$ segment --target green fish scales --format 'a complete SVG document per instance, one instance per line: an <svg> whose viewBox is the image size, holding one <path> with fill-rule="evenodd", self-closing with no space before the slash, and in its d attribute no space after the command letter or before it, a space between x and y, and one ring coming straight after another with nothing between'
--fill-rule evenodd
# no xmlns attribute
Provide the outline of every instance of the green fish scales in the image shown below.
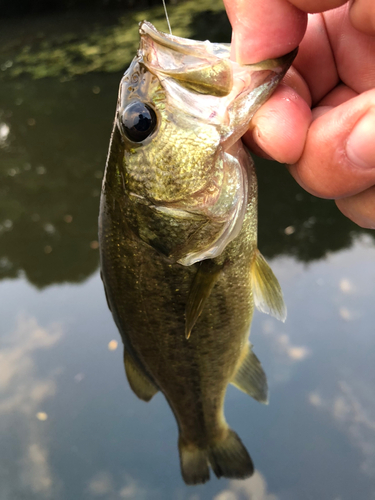
<svg viewBox="0 0 375 500"><path fill-rule="evenodd" d="M257 184L252 160L240 140L255 112L270 95L294 59L296 51L281 58L245 66L230 61L230 46L189 40L161 33L144 20L139 27L141 40L139 51L122 79L102 190L99 221L99 233L102 276L108 303L123 340L125 369L130 386L138 397L148 402L159 389L164 394L176 418L179 432L179 447L182 476L187 484L198 484L209 480L209 466L218 477L245 478L253 473L252 460L237 434L227 425L224 415L224 399L229 382L261 402L267 402L267 379L248 339L254 306L283 320L286 314L280 287L270 268L257 249Z"/></svg>

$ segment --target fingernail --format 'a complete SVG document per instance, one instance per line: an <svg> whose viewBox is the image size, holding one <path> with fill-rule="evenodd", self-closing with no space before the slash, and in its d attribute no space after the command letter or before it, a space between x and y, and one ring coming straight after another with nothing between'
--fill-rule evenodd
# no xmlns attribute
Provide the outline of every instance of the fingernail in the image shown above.
<svg viewBox="0 0 375 500"><path fill-rule="evenodd" d="M231 57L230 55L231 60L236 61L236 49L237 51L236 36L235 31L232 31L231 44Z"/></svg>
<svg viewBox="0 0 375 500"><path fill-rule="evenodd" d="M349 136L346 147L347 156L352 163L362 168L375 168L375 109L370 109L357 123Z"/></svg>
<svg viewBox="0 0 375 500"><path fill-rule="evenodd" d="M245 64L248 62L243 60L243 51L244 43L242 34L239 30L238 28L234 30L233 31L231 43L231 58L240 64Z"/></svg>

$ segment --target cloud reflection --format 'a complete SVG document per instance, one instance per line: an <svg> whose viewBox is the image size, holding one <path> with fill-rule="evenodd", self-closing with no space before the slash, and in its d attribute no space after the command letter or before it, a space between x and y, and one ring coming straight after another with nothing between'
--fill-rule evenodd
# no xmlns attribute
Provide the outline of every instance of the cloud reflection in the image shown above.
<svg viewBox="0 0 375 500"><path fill-rule="evenodd" d="M21 479L24 485L30 488L33 493L49 496L52 492L52 485L53 481L52 476L48 462L48 451L40 442L31 442L27 449L22 463ZM34 439L38 439L37 438L34 434Z"/></svg>
<svg viewBox="0 0 375 500"><path fill-rule="evenodd" d="M372 388L366 386L362 383L339 381L339 393L332 397L323 397L320 392L316 391L310 393L308 397L310 404L323 411L328 412L337 423L339 427L348 437L354 446L362 452L363 456L363 460L361 464L361 470L371 477L375 477L375 397Z"/></svg>
<svg viewBox="0 0 375 500"><path fill-rule="evenodd" d="M101 496L106 495L114 491L114 488L112 476L106 471L101 471L94 476L89 482L88 486L88 490L92 495L97 496Z"/></svg>
<svg viewBox="0 0 375 500"><path fill-rule="evenodd" d="M345 294L351 294L355 292L355 288L353 284L350 280L346 278L342 278L340 281L339 286L341 292Z"/></svg>
<svg viewBox="0 0 375 500"><path fill-rule="evenodd" d="M19 316L15 331L1 338L0 347L0 430L4 440L10 435L13 450L18 450L13 462L6 454L0 455L0 468L5 471L4 479L0 482L0 498L24 498L33 499L56 498L56 481L52 474L48 459L48 450L46 444L46 438L43 433L47 414L41 410L46 399L53 396L56 391L55 379L57 372L51 373L45 378L38 376L38 368L34 358L37 351L53 347L62 337L61 327L57 324L47 328L42 328L34 317Z"/></svg>
<svg viewBox="0 0 375 500"><path fill-rule="evenodd" d="M267 492L267 485L263 475L258 471L256 471L252 477L245 480L230 480L228 488L224 490L214 497L214 500L278 500L277 496Z"/></svg>
<svg viewBox="0 0 375 500"><path fill-rule="evenodd" d="M112 475L107 471L100 471L89 481L87 489L90 494L95 497L105 497L106 500L144 500L150 498L155 498L155 496L150 494L147 489L139 485L137 481L127 474L125 474L123 483L118 486L115 485L115 481Z"/></svg>
<svg viewBox="0 0 375 500"><path fill-rule="evenodd" d="M289 335L280 332L279 330L280 326L276 324L274 320L270 319L265 319L262 323L262 330L266 337L268 338L270 346L275 355L273 363L273 368L274 372L273 377L276 382L285 383L291 379L293 371L293 367L295 364L304 360L311 354L311 350L306 346L294 344ZM271 372L269 373L269 381L270 379Z"/></svg>
<svg viewBox="0 0 375 500"><path fill-rule="evenodd" d="M55 325L47 329L40 327L35 318L20 316L17 322L16 330L2 339L0 353L0 414L16 411L26 414L36 413L39 404L45 399L55 393L55 384L53 380L37 378L35 363L32 356L34 351L51 347L59 341L62 334L59 326Z"/></svg>
<svg viewBox="0 0 375 500"><path fill-rule="evenodd" d="M278 333L275 328L275 324L273 320L266 320L262 322L263 331L267 336L271 338L273 347L274 345L278 351L278 353L284 355L292 361L300 361L306 358L310 353L309 349L307 347L294 345L287 334Z"/></svg>

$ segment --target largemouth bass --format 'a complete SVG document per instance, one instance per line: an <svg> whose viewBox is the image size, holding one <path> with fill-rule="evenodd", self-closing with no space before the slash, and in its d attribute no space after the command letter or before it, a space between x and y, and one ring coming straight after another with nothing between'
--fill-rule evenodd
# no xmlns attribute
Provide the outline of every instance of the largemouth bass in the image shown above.
<svg viewBox="0 0 375 500"><path fill-rule="evenodd" d="M253 462L237 434L226 424L223 408L227 385L231 383L260 402L267 402L267 384L266 377L248 339L254 304L261 310L284 320L286 312L280 287L273 273L257 248L257 182L251 158L240 140L255 112L270 95L293 61L296 51L278 59L242 66L230 60L230 45L194 41L162 33L145 21L140 24L140 48L121 82L102 191L99 224L101 268L108 303L123 340L125 369L130 386L138 397L147 402L159 390L165 395L178 423L180 463L183 478L187 484L203 483L209 479L209 465L217 477L244 478L253 474Z"/></svg>

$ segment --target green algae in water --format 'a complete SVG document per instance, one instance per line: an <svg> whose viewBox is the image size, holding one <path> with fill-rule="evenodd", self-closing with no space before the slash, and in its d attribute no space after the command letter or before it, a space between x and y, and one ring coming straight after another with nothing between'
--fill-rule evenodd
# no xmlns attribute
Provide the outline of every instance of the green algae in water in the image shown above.
<svg viewBox="0 0 375 500"><path fill-rule="evenodd" d="M116 72L123 71L135 55L139 42L138 25L140 21L146 19L155 24L159 30L168 31L163 6L152 9L122 13L118 20L110 26L94 24L91 30L84 22L84 14L81 23L65 23L67 31L61 31L62 20L51 18L60 34L55 34L53 27L49 35L45 35L41 32L30 36L19 34L12 39L12 33L0 51L0 80L7 80L27 75L35 79L50 77L56 77L62 80L70 79L75 76L93 72ZM230 41L230 26L222 3L216 3L211 0L189 0L167 8L174 35L190 38L209 38L213 41ZM28 42L23 44L25 37Z"/></svg>

